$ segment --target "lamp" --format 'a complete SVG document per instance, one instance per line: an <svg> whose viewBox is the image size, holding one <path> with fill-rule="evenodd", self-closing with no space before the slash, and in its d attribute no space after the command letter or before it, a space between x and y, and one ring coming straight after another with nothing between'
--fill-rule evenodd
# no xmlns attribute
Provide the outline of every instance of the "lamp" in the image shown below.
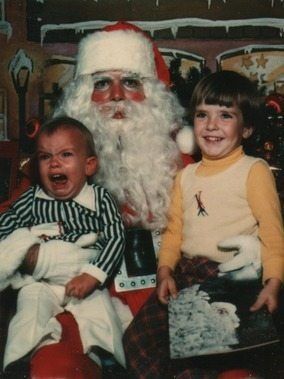
<svg viewBox="0 0 284 379"><path fill-rule="evenodd" d="M26 104L25 100L30 74L33 70L33 63L30 57L28 57L23 49L19 49L15 55L12 59L9 64L9 72L11 75L14 87L18 95L19 103L19 146L22 151L28 152L30 143L25 130L26 114Z"/></svg>

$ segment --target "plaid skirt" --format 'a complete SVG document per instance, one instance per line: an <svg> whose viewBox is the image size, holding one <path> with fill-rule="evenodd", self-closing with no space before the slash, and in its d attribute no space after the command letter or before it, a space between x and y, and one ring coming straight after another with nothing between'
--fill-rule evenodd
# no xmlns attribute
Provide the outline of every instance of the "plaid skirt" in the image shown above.
<svg viewBox="0 0 284 379"><path fill-rule="evenodd" d="M173 378L179 370L175 366L177 365L170 359L169 344L168 321L168 313L167 306L161 304L157 297L156 290L153 293L129 326L124 334L123 341L129 375L128 379L160 379ZM218 272L218 264L207 259L203 258L196 258L190 259L182 258L177 267L174 274L178 289L180 289L200 283L209 278L216 277ZM207 372L197 369L187 370L186 379L211 379L216 377L212 372L212 376ZM175 378L184 378L184 376L177 376Z"/></svg>

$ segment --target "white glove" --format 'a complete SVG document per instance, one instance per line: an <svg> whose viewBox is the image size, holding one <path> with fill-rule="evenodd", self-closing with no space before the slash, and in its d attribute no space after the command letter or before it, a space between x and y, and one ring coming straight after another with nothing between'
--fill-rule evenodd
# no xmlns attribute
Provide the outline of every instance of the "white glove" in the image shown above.
<svg viewBox="0 0 284 379"><path fill-rule="evenodd" d="M8 237L0 242L0 291L7 287L10 283L11 278L22 263L26 254L30 247L36 244L40 244L40 239L32 234L28 228L20 228L11 233Z"/></svg>
<svg viewBox="0 0 284 379"><path fill-rule="evenodd" d="M61 235L64 233L63 228L63 227L60 223L56 222L52 222L54 223L45 223L37 225L30 227L30 231L36 236L40 237L40 238L44 239L44 237L60 236Z"/></svg>
<svg viewBox="0 0 284 379"><path fill-rule="evenodd" d="M35 282L35 281L31 275L22 274L18 272L17 272L11 277L10 284L13 289L18 289L23 287L24 286Z"/></svg>
<svg viewBox="0 0 284 379"><path fill-rule="evenodd" d="M33 273L33 278L36 280L44 279L56 284L65 285L70 279L79 274L81 267L97 256L99 250L83 248L81 246L86 246L93 245L97 239L97 235L94 233L90 233L79 238L76 243L67 242L60 240L51 240L46 242L42 242L40 245L37 263Z"/></svg>
<svg viewBox="0 0 284 379"><path fill-rule="evenodd" d="M219 243L218 246L219 250L223 251L232 252L236 252L233 258L227 262L223 263L218 266L220 272L219 276L225 276L233 280L247 280L256 279L260 278L261 274L261 245L259 240L257 237L246 235L239 235L225 240Z"/></svg>

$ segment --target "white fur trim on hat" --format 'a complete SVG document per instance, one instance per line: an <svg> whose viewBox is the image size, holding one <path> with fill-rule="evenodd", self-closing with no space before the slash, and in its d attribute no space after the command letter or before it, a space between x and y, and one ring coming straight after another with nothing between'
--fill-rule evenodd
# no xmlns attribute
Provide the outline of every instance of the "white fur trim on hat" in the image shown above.
<svg viewBox="0 0 284 379"><path fill-rule="evenodd" d="M119 30L115 31L106 31L96 32L84 38L80 44L77 59L77 65L76 76L86 74L90 74L101 71L116 70L121 70L141 75L143 77L157 77L155 65L153 48L150 40L149 40L140 33L130 30Z"/></svg>
<svg viewBox="0 0 284 379"><path fill-rule="evenodd" d="M176 142L181 152L185 154L192 154L195 152L196 148L194 133L192 128L188 126L184 126L177 134L176 138Z"/></svg>

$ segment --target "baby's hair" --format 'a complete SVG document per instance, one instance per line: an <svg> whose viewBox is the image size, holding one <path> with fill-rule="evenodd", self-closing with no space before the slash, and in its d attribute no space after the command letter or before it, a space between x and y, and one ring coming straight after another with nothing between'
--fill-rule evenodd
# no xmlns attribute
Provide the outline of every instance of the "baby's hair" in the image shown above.
<svg viewBox="0 0 284 379"><path fill-rule="evenodd" d="M77 130L82 136L84 138L87 156L96 156L95 146L93 137L91 133L84 124L77 120L73 118L65 116L61 116L49 120L43 124L39 131L37 135L36 144L40 136L45 135L49 136L53 134L59 130Z"/></svg>
<svg viewBox="0 0 284 379"><path fill-rule="evenodd" d="M255 129L259 121L260 103L259 96L256 85L248 78L234 71L225 70L212 73L210 74L199 81L194 90L191 99L189 109L189 113L192 121L197 106L203 103L210 105L217 105L229 107L236 106L241 110L245 127L251 127Z"/></svg>

